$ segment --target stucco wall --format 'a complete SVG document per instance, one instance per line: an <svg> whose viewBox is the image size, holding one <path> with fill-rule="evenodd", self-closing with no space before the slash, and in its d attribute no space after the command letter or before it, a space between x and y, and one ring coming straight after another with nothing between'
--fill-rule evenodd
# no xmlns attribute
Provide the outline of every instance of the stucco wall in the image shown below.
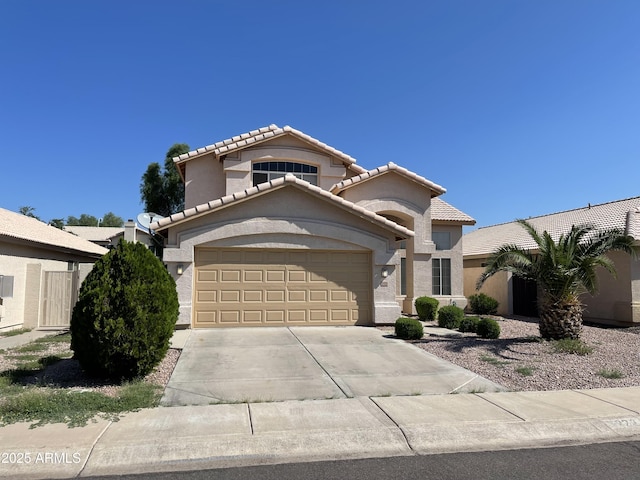
<svg viewBox="0 0 640 480"><path fill-rule="evenodd" d="M480 291L476 291L476 284L478 279L485 270L482 264L487 259L466 259L463 261L464 281L464 296L467 298L472 295L481 292L494 298L499 302L498 314L504 316L512 314L512 306L509 293L509 276L506 271L498 273L486 281Z"/></svg>
<svg viewBox="0 0 640 480"><path fill-rule="evenodd" d="M37 328L41 312L40 308L43 271L68 271L68 261L78 261L82 260L86 262L86 258L79 258L67 253L47 250L10 243L0 243L0 274L14 277L13 290L13 297L3 298L3 315L0 321L0 330L4 330L22 327ZM80 263L81 281L94 263Z"/></svg>
<svg viewBox="0 0 640 480"><path fill-rule="evenodd" d="M222 163L212 154L211 154L189 160L186 164L185 173L185 208L188 209L208 202L226 195L225 188L226 186Z"/></svg>

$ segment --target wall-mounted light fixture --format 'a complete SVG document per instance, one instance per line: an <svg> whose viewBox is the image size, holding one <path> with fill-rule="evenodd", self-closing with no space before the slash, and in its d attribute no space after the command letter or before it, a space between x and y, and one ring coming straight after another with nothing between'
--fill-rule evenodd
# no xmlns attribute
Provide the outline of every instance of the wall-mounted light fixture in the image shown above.
<svg viewBox="0 0 640 480"><path fill-rule="evenodd" d="M387 267L383 267L381 271L382 278L387 278L388 276L388 271Z"/></svg>
<svg viewBox="0 0 640 480"><path fill-rule="evenodd" d="M180 263L177 267L177 273L178 275L182 275L183 273L183 265L181 264Z"/></svg>

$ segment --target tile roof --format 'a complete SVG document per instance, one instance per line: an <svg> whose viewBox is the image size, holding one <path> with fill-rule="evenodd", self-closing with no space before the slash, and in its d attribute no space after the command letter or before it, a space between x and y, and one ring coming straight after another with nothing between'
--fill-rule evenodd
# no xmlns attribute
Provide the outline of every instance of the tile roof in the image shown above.
<svg viewBox="0 0 640 480"><path fill-rule="evenodd" d="M540 232L547 230L555 240L570 229L572 225L590 224L600 229L620 228L640 242L640 196L627 199L620 200L542 216L526 219ZM513 222L480 228L463 236L463 251L465 256L472 255L481 255L490 253L500 246L506 243L515 244L525 249L533 249L536 245L524 229L515 221Z"/></svg>
<svg viewBox="0 0 640 480"><path fill-rule="evenodd" d="M36 219L14 212L0 208L0 237L6 237L11 240L21 240L56 248L57 249L72 250L77 252L99 256L108 252L108 250L89 241L67 232L46 224Z"/></svg>
<svg viewBox="0 0 640 480"><path fill-rule="evenodd" d="M391 162L386 165L370 170L364 172L359 175L346 179L332 186L330 190L332 194L337 194L359 183L363 182L379 175L391 172L395 172L405 177L430 189L435 195L431 195L433 196L442 194L446 192L445 188L415 173L410 171L403 167L399 166L392 162Z"/></svg>
<svg viewBox="0 0 640 480"><path fill-rule="evenodd" d="M358 172L364 172L365 169L357 165L355 159L345 153L338 150L304 133L289 126L279 127L273 123L272 125L248 132L183 154L173 159L176 164L180 164L192 158L211 153L215 153L216 157L230 153L247 147L256 144L285 135L291 135L340 159L352 169Z"/></svg>
<svg viewBox="0 0 640 480"><path fill-rule="evenodd" d="M106 242L112 237L124 232L124 227L103 227L81 226L65 226L64 230L85 239L93 242L97 241Z"/></svg>
<svg viewBox="0 0 640 480"><path fill-rule="evenodd" d="M466 225L473 225L477 222L473 218L444 201L438 197L431 198L431 217L432 221L439 221L460 223Z"/></svg>
<svg viewBox="0 0 640 480"><path fill-rule="evenodd" d="M414 236L414 232L388 219L331 193L296 177L290 173L285 176L212 201L172 215L151 224L151 229L159 231L192 218L208 213L238 202L282 187L286 185L293 185L335 204L340 207L362 218L375 223L406 237Z"/></svg>

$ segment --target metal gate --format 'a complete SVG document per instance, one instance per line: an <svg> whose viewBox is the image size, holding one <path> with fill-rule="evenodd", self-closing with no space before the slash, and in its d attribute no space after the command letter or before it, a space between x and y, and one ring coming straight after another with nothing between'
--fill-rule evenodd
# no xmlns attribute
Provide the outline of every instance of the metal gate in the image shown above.
<svg viewBox="0 0 640 480"><path fill-rule="evenodd" d="M78 298L78 284L79 278L78 271L66 271L62 272L44 272L44 284L42 300L42 307L39 328L54 328L69 327L73 308Z"/></svg>

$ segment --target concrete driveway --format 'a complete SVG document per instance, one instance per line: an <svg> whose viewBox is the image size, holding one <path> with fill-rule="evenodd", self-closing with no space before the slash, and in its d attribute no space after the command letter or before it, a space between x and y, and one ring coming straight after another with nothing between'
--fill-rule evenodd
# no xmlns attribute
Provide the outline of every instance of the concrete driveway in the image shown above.
<svg viewBox="0 0 640 480"><path fill-rule="evenodd" d="M241 328L198 330L191 331L162 399L162 405L200 405L223 403L345 398L356 397L443 394L474 391L489 392L503 390L500 386L467 370L452 364L375 328L357 327L275 327L271 328Z"/></svg>

